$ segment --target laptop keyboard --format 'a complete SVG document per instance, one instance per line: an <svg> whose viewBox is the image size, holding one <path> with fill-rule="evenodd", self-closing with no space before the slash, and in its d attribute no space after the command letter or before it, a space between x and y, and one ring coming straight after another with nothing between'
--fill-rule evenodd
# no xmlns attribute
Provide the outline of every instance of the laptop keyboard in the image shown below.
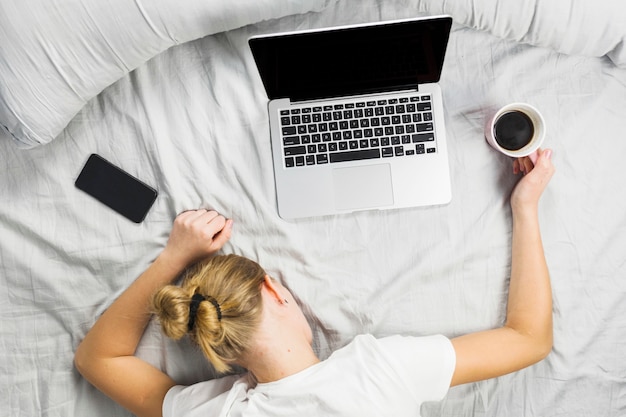
<svg viewBox="0 0 626 417"><path fill-rule="evenodd" d="M437 149L434 131L431 95L414 95L396 98L356 101L340 104L317 104L309 106L300 106L279 110L280 126L282 135L284 162L287 168L372 159L399 157L406 157L435 153Z"/></svg>

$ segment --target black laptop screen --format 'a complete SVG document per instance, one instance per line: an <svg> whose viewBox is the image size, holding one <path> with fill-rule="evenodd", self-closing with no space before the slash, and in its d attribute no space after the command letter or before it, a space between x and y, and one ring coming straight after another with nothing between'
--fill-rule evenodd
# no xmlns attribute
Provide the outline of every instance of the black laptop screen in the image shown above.
<svg viewBox="0 0 626 417"><path fill-rule="evenodd" d="M402 21L378 24L256 37L250 39L249 44L269 98L289 98L295 101L411 89L419 84L439 81L452 21L449 16L429 19Z"/></svg>

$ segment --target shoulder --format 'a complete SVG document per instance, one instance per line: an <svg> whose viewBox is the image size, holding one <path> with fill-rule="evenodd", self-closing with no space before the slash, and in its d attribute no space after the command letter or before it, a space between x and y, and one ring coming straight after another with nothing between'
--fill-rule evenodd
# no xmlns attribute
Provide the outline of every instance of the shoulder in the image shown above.
<svg viewBox="0 0 626 417"><path fill-rule="evenodd" d="M421 337L396 335L382 338L376 338L370 335L363 335L355 338L352 343L346 346L350 355L358 357L362 366L392 375L397 382L406 387L423 401L439 400L447 393L456 365L456 356L454 348L450 340L442 335L425 336Z"/></svg>
<svg viewBox="0 0 626 417"><path fill-rule="evenodd" d="M205 381L188 386L177 385L171 388L166 394L163 405L163 416L187 416L192 417L198 415L212 415L211 411L218 412L224 403L229 392L237 385L244 385L246 390L248 386L248 380L247 376L234 375L213 380Z"/></svg>
<svg viewBox="0 0 626 417"><path fill-rule="evenodd" d="M440 353L449 356L454 356L454 349L450 340L446 337L442 335L420 336L408 336L396 335L379 338L377 338L370 334L364 334L356 337L347 345L343 349L349 350L370 349L382 351L404 351L411 355L420 354L435 354Z"/></svg>

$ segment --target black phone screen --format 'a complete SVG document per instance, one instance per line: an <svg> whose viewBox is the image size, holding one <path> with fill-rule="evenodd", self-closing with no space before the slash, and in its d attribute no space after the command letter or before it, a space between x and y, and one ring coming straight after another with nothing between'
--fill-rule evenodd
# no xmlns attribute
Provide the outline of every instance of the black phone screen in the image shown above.
<svg viewBox="0 0 626 417"><path fill-rule="evenodd" d="M98 155L92 153L75 182L75 186L98 200L115 211L136 223L142 222L153 204L157 196L157 191Z"/></svg>

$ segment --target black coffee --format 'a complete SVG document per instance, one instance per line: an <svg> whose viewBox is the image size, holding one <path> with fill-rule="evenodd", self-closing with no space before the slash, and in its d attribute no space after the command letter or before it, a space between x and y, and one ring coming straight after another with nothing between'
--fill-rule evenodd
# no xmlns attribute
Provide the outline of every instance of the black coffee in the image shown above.
<svg viewBox="0 0 626 417"><path fill-rule="evenodd" d="M534 127L532 121L525 113L518 111L510 111L500 116L494 125L494 134L496 141L502 148L513 151L521 149L530 142L534 134Z"/></svg>

